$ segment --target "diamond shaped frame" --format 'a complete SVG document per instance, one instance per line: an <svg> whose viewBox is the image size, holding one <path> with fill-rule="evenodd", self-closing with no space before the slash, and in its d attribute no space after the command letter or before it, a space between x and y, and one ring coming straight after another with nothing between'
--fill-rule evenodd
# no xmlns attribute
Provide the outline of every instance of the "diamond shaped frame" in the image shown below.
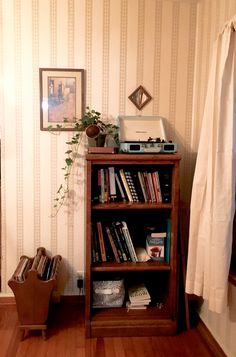
<svg viewBox="0 0 236 357"><path fill-rule="evenodd" d="M152 98L151 96L141 84L135 91L130 94L128 98L129 98L134 105L140 110L147 104L152 100Z"/></svg>

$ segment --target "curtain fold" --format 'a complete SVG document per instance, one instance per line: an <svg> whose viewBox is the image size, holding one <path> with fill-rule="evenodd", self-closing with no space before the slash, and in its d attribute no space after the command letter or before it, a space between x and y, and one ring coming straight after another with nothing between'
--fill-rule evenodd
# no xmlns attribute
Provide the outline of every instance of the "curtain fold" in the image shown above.
<svg viewBox="0 0 236 357"><path fill-rule="evenodd" d="M233 221L235 210L236 157L236 132L235 121L236 95L235 91L236 75L235 65L236 57L236 16L234 16L224 27L214 44L212 60L208 83L207 93L203 118L197 159L193 183L190 211L190 224L188 258L186 280L186 292L200 296L207 300L211 311L221 313L227 307L228 276L231 256Z"/></svg>

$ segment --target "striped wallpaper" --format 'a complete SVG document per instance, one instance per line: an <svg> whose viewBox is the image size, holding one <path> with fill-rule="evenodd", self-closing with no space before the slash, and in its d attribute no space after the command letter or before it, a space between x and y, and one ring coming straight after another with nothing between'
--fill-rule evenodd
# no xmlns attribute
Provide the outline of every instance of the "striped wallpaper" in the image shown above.
<svg viewBox="0 0 236 357"><path fill-rule="evenodd" d="M57 189L63 178L62 170L66 142L72 133L65 132L57 136L39 130L39 67L52 68L81 68L86 70L86 104L102 113L103 118L108 118L115 122L119 114L134 115L159 115L165 117L168 138L176 141L183 158L181 166L181 198L186 201L190 199L192 179L201 125L212 44L221 26L236 10L236 5L234 0L103 0L0 0L0 64L2 91L0 95L2 158L2 217L1 258L2 294L11 293L7 283L21 254L33 256L38 246L44 246L53 254L61 254L63 258L63 267L58 289L64 294L77 294L76 281L76 272L84 269L84 150L86 143L81 146L81 169L76 167L72 181L69 204L63 208L56 217L51 217L53 201ZM154 99L139 112L128 97L139 85L143 85Z"/></svg>

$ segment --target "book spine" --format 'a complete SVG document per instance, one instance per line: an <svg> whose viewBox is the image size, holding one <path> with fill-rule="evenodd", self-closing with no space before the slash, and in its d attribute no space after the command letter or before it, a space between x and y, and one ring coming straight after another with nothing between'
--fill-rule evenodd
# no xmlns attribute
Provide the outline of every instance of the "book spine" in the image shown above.
<svg viewBox="0 0 236 357"><path fill-rule="evenodd" d="M166 245L166 255L165 259L167 263L170 263L170 253L171 237L171 219L167 219L167 228Z"/></svg>
<svg viewBox="0 0 236 357"><path fill-rule="evenodd" d="M99 188L100 190L98 179L98 170L94 170L93 174L92 175L92 202L99 202Z"/></svg>
<svg viewBox="0 0 236 357"><path fill-rule="evenodd" d="M105 169L104 167L104 202L109 202L110 197L109 196L109 173L108 169Z"/></svg>
<svg viewBox="0 0 236 357"><path fill-rule="evenodd" d="M101 222L97 222L97 229L99 242L101 255L102 262L106 262L107 261L105 247L103 235L102 226Z"/></svg>
<svg viewBox="0 0 236 357"><path fill-rule="evenodd" d="M115 171L114 167L110 167L108 168L109 176L109 195L111 200L115 200L117 197L116 191L115 176Z"/></svg>
<svg viewBox="0 0 236 357"><path fill-rule="evenodd" d="M100 169L101 175L101 196L100 203L105 203L105 178L104 169L102 168Z"/></svg>
<svg viewBox="0 0 236 357"><path fill-rule="evenodd" d="M99 169L98 172L98 179L97 183L98 187L98 200L101 204L102 196L101 177L101 169Z"/></svg>
<svg viewBox="0 0 236 357"><path fill-rule="evenodd" d="M128 247L132 262L137 262L138 260L134 247L129 231L127 224L125 221L121 221L122 226L122 230Z"/></svg>
<svg viewBox="0 0 236 357"><path fill-rule="evenodd" d="M129 188L125 175L124 171L125 170L121 169L119 171L121 179L125 188L126 192L126 193L128 197L129 202L133 202L133 200L130 189Z"/></svg>
<svg viewBox="0 0 236 357"><path fill-rule="evenodd" d="M161 190L160 186L159 175L157 171L153 172L152 175L153 181L155 194L156 198L156 201L160 203L162 202Z"/></svg>
<svg viewBox="0 0 236 357"><path fill-rule="evenodd" d="M119 257L120 261L123 262L124 260L123 256L122 247L119 241L119 238L117 238L117 235L113 226L113 224L112 224L109 226L111 234L117 250Z"/></svg>
<svg viewBox="0 0 236 357"><path fill-rule="evenodd" d="M128 260L126 254L125 249L124 251L124 246L123 246L121 238L119 234L116 226L116 222L112 222L113 231L116 238L117 243L118 241L119 248L121 252L123 261L127 261Z"/></svg>
<svg viewBox="0 0 236 357"><path fill-rule="evenodd" d="M120 263L120 259L119 254L118 252L114 241L113 238L110 228L107 226L105 226L105 228L110 244L115 258L116 262Z"/></svg>
<svg viewBox="0 0 236 357"><path fill-rule="evenodd" d="M151 202L152 201L151 198L151 194L149 185L148 180L148 174L145 170L145 172L143 172L144 181L147 195L147 202Z"/></svg>
<svg viewBox="0 0 236 357"><path fill-rule="evenodd" d="M145 201L143 193L139 179L138 174L138 172L136 171L132 171L131 173L134 184L135 187L137 192L138 198L140 202L144 202Z"/></svg>
<svg viewBox="0 0 236 357"><path fill-rule="evenodd" d="M162 195L162 201L165 202L171 202L171 173L168 171L162 171L160 174L160 184Z"/></svg>
<svg viewBox="0 0 236 357"><path fill-rule="evenodd" d="M125 202L127 201L125 193L123 188L119 177L117 173L115 173L115 178L119 193L120 193L121 199Z"/></svg>
<svg viewBox="0 0 236 357"><path fill-rule="evenodd" d="M130 254L126 241L122 228L122 226L121 222L117 221L116 223L115 221L115 226L118 234L120 238L121 243L123 248L123 250L125 254L126 255L127 261L131 261L132 260Z"/></svg>
<svg viewBox="0 0 236 357"><path fill-rule="evenodd" d="M100 245L99 244L98 233L97 231L93 226L92 237L94 243L95 257L95 261L96 263L100 263L101 261Z"/></svg>
<svg viewBox="0 0 236 357"><path fill-rule="evenodd" d="M153 184L152 176L151 172L148 172L147 174L147 178L150 194L151 198L151 202L154 202L152 203L156 202L156 198Z"/></svg>
<svg viewBox="0 0 236 357"><path fill-rule="evenodd" d="M138 171L138 176L139 180L143 195L145 203L146 202L148 202L148 199L146 191L144 178L143 173L143 172Z"/></svg>
<svg viewBox="0 0 236 357"><path fill-rule="evenodd" d="M125 177L131 194L133 202L139 202L139 199L137 193L136 188L134 184L133 179L131 175L130 171L124 170Z"/></svg>

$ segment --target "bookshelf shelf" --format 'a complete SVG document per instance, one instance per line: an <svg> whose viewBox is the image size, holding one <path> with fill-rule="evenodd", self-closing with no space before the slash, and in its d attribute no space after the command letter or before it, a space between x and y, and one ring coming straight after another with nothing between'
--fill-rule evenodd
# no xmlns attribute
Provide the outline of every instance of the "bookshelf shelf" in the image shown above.
<svg viewBox="0 0 236 357"><path fill-rule="evenodd" d="M179 164L181 158L179 154L164 155L152 154L88 154L86 157L87 163L86 242L85 320L87 337L111 336L137 336L160 335L171 335L177 333L177 294L178 290L177 267L177 244L179 192ZM165 255L159 261L151 260L144 262L136 262L130 253L129 261L118 261L118 259L123 260L123 255L116 257L114 247L108 253L108 246L113 239L116 249L118 244L117 239L126 239L122 223L120 228L116 228L116 223L120 227L120 222L124 222L129 231L131 243L135 248L139 247L146 248L147 229L151 226L160 227L159 233L164 230L166 234L165 242L163 248ZM109 176L112 171L122 179L121 171L130 171L132 177L149 175L154 178L153 173L158 173L160 178L160 188L163 200L158 199L156 187L154 199L151 201L151 186L145 182L146 191L140 194L144 189L140 182L139 190L136 181L134 187L138 202L131 202L127 191L124 203L124 198L118 190L119 185L116 181L116 190L115 195L111 196L112 184ZM125 292L123 305L119 307L97 308L93 307L94 281L112 281L118 279L123 279ZM127 291L131 283L144 283L151 296L151 304L145 309L127 309L126 304L128 296ZM104 255L102 255L101 239L104 245ZM149 200L144 199L146 192L149 196ZM128 258L129 252L129 247L126 253ZM99 245L100 253L96 252ZM109 238L109 228L112 233ZM102 194L107 191L107 196Z"/></svg>
<svg viewBox="0 0 236 357"><path fill-rule="evenodd" d="M116 263L114 262L110 263L104 262L106 263L93 264L91 267L91 271L94 272L112 271L116 272L129 271L143 271L164 270L171 270L170 265L164 262L157 262L151 261L153 262L136 263L128 262Z"/></svg>
<svg viewBox="0 0 236 357"><path fill-rule="evenodd" d="M173 204L169 203L143 203L129 202L125 203L121 202L119 203L109 202L111 203L92 204L92 210L115 210L119 209L128 210L141 210L146 209L150 210L163 209L171 209Z"/></svg>

